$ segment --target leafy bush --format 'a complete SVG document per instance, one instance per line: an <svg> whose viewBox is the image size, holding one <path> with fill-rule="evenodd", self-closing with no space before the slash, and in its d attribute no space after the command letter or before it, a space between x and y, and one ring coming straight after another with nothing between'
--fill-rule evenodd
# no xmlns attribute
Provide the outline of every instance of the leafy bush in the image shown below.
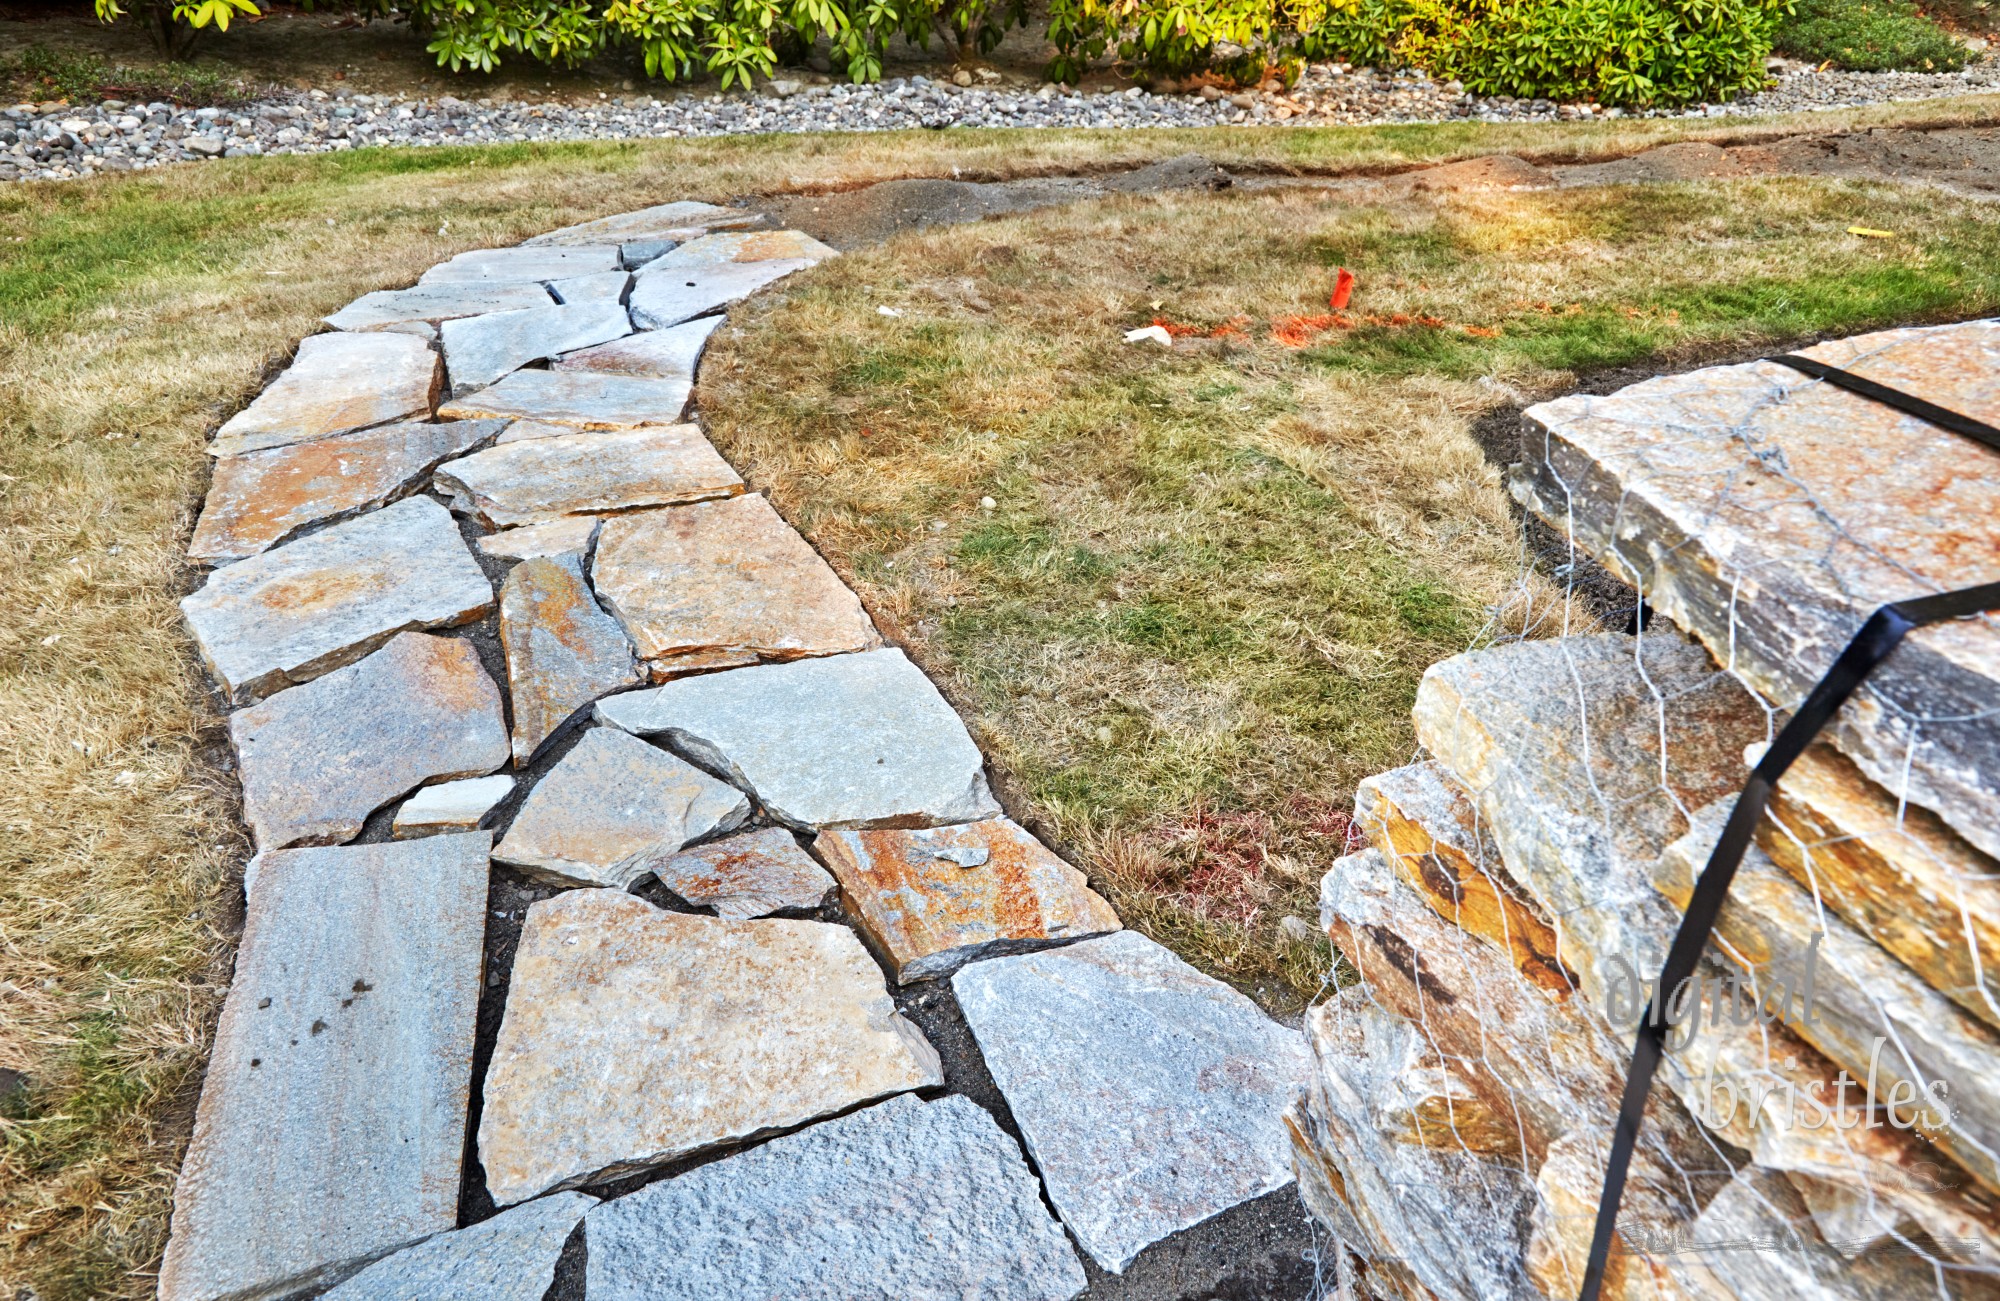
<svg viewBox="0 0 2000 1301"><path fill-rule="evenodd" d="M1921 71L1960 71L1971 57L1968 49L1918 12L1908 0L1797 0L1794 14L1777 32L1776 49L1790 57L1856 71L1910 70Z"/></svg>

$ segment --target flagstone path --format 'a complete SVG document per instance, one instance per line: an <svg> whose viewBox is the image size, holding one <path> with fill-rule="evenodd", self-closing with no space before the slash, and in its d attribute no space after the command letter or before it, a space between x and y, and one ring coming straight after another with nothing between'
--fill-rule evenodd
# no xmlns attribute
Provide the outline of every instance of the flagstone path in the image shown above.
<svg viewBox="0 0 2000 1301"><path fill-rule="evenodd" d="M1128 1269L1149 1247L1292 1183L1281 1111L1307 1070L1301 1036L1120 923L1085 878L1002 813L967 729L922 671L881 637L853 592L706 440L687 408L714 313L835 251L731 208L672 203L448 260L413 288L372 293L332 316L287 371L216 435L214 478L190 554L210 575L183 604L191 633L226 699L257 856L246 872L247 922L179 1187L159 1291L165 1301L277 1298L543 1298L570 1257L568 1296L1062 1301Z"/></svg>

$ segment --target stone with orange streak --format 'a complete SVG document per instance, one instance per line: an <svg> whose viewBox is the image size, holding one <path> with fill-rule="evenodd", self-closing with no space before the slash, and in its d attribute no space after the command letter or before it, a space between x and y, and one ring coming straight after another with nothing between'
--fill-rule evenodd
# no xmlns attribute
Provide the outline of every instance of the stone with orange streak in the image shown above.
<svg viewBox="0 0 2000 1301"><path fill-rule="evenodd" d="M292 365L242 411L223 424L208 449L210 455L225 456L308 441L350 431L431 414L442 385L443 371L439 356L422 338L394 332L356 333L341 332L312 336L302 341Z"/></svg>
<svg viewBox="0 0 2000 1301"><path fill-rule="evenodd" d="M365 659L228 717L244 792L244 813L260 852L295 845L338 844L355 838L371 813L426 782L484 775L505 764L508 748L499 692L468 640L405 632Z"/></svg>
<svg viewBox="0 0 2000 1301"><path fill-rule="evenodd" d="M860 602L812 547L759 495L750 495L609 519L603 526L592 566L592 582L605 604L626 629L655 680L732 661L785 660L873 649L882 643Z"/></svg>
<svg viewBox="0 0 2000 1301"><path fill-rule="evenodd" d="M624 631L598 605L582 575L577 557L565 556L526 559L509 573L501 589L499 635L505 655L513 716L513 750L516 766L524 766L576 713L602 695L643 681Z"/></svg>
<svg viewBox="0 0 2000 1301"><path fill-rule="evenodd" d="M181 608L201 655L223 687L238 699L268 694L353 662L403 630L459 625L485 615L493 606L493 588L466 547L448 511L427 497L411 497L216 570L201 588L182 600Z"/></svg>
<svg viewBox="0 0 2000 1301"><path fill-rule="evenodd" d="M473 451L502 432L505 423L491 420L443 423L405 423L219 458L187 555L199 564L221 564L258 554L314 524L333 522L400 498L420 488L429 472L446 459Z"/></svg>
<svg viewBox="0 0 2000 1301"><path fill-rule="evenodd" d="M450 497L453 511L472 516L490 527L503 529L580 515L690 502L742 493L744 483L694 424L593 433L506 443L444 464L434 473L434 486Z"/></svg>
<svg viewBox="0 0 2000 1301"><path fill-rule="evenodd" d="M712 233L683 244L648 264L648 269L714 265L726 263L748 263L793 258L815 263L838 255L835 250L800 230L784 230Z"/></svg>
<svg viewBox="0 0 2000 1301"><path fill-rule="evenodd" d="M837 887L834 878L800 847L793 835L782 828L765 828L720 839L676 854L655 864L652 870L662 886L692 906L714 908L718 917L740 921L787 911L810 911L821 906Z"/></svg>
<svg viewBox="0 0 2000 1301"><path fill-rule="evenodd" d="M605 373L639 378L692 380L708 339L725 318L719 315L699 319L666 329L646 331L612 342L564 354L552 363L554 370Z"/></svg>
<svg viewBox="0 0 2000 1301"><path fill-rule="evenodd" d="M977 958L1116 931L1122 926L1113 908L1089 888L1085 877L1009 819L999 818L968 824L920 830L831 830L819 835L814 847L841 885L844 902L859 919L865 938L889 959L899 984L935 977Z"/></svg>

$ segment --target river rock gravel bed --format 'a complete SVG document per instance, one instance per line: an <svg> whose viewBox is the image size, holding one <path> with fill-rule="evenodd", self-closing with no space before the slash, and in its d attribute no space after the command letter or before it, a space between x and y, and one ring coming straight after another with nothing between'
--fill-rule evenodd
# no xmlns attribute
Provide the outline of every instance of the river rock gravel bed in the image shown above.
<svg viewBox="0 0 2000 1301"><path fill-rule="evenodd" d="M1410 72L1382 73L1335 64L1315 66L1288 92L1151 93L1137 86L1102 93L998 80L964 86L916 75L862 87L782 76L747 94L682 93L604 97L596 104L289 92L240 107L188 109L161 103L19 104L0 110L0 180L54 180L222 157L329 152L376 145L404 146L696 136L765 132L860 131L957 127L1191 127L1227 124L1348 125L1472 119L1484 121L1581 120L1624 115L1618 108L1469 95L1461 85ZM2000 67L1988 61L1953 74L1823 72L1775 60L1772 88L1728 104L1645 112L1645 116L1714 116L1798 111L1986 92L2000 88Z"/></svg>

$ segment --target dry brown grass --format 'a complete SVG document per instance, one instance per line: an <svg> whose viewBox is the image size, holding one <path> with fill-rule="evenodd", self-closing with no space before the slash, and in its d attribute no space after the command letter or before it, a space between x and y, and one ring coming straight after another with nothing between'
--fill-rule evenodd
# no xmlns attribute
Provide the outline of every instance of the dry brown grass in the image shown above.
<svg viewBox="0 0 2000 1301"><path fill-rule="evenodd" d="M999 176L1137 164L1198 148L1229 164L1324 170L1385 167L1494 149L1593 157L1676 138L1727 138L1743 130L1663 123L1554 128L973 134L668 142L252 160L0 193L0 583L10 599L0 643L0 1067L27 1077L0 1105L0 1296L31 1284L47 1301L145 1295L230 948L243 850L214 709L191 662L174 603L190 580L179 560L206 472L203 439L328 312L363 291L403 283L448 254L664 199L845 186L904 175ZM1451 589L1482 601L1506 572L1499 501L1457 432L1487 396L1466 377L1399 381L1392 394L1363 385L1373 424L1330 418L1355 378L1300 375L1293 364L1258 354L1248 390L1289 396L1224 423L1229 434L1319 491L1336 482L1344 527L1394 563L1419 572L1465 551L1476 559ZM1213 738L1214 763L1248 753L1262 781L1310 770L1310 791L1332 801L1375 750L1318 737L1242 748L1261 715L1220 680L1193 692L1144 653L1080 662L1060 636L1034 650L1031 627L1012 633L1023 664L1040 655L1047 672L1020 696L1017 725L981 724L1011 770L1034 772L1037 718L1060 719L1064 691L1090 691L1119 704L1112 731L1157 716ZM961 520L962 469L921 490L936 461L928 452L872 488L846 463L857 432L847 427L820 456L855 500L941 492L939 510ZM1004 449L1018 446L1020 374L1005 374L924 417L956 439L998 424ZM1448 647L1449 638L1400 632L1395 614L1382 626L1329 629L1323 659L1367 683L1383 636L1407 636L1400 664ZM849 298L806 297L807 308L875 328L867 284L894 284L898 259L934 251L922 242L848 262ZM1020 459L1019 499L1060 503L1068 491L1086 514L1119 484ZM865 588L920 648L940 644L925 624L943 580L906 589L867 573ZM1057 391L1088 388L1086 362L1143 381L1137 356L1099 349L1078 362L1040 351ZM1138 875L1153 870L1157 843L1116 841L1107 830L1090 861ZM926 237L955 278L982 274L965 260L993 231ZM1074 341L1151 289L1129 286L1118 304L1087 303L1054 337ZM794 503L807 467L772 445L757 457ZM1025 268L1062 262L1032 238L1049 217L1013 223ZM1128 412L1136 388L1107 406L1083 405L1071 437ZM1221 843L1242 828L1200 816L1185 829L1191 841ZM1133 549L1161 519L1131 516L1105 545ZM873 534L827 531L820 541L855 563ZM1134 772L1180 797L1202 788L1193 774ZM1185 501L1186 527L1210 528L1213 486ZM1983 106L1924 105L1915 115L1932 121L1976 119ZM1096 210L1146 225L1168 209L1140 204ZM1266 295L1285 290L1279 269L1249 263ZM1051 816L1080 836L1089 823L1053 798ZM1890 116L1876 111L1813 120L1825 128ZM1417 486L1404 461L1436 467L1433 486ZM1148 254L1173 264L1172 241L1148 235ZM1064 739L1086 755L1105 747L1089 732ZM1311 592L1299 592L1288 617L1309 621ZM990 466L995 450L972 448L968 465ZM1169 402L1196 400L1177 378Z"/></svg>

